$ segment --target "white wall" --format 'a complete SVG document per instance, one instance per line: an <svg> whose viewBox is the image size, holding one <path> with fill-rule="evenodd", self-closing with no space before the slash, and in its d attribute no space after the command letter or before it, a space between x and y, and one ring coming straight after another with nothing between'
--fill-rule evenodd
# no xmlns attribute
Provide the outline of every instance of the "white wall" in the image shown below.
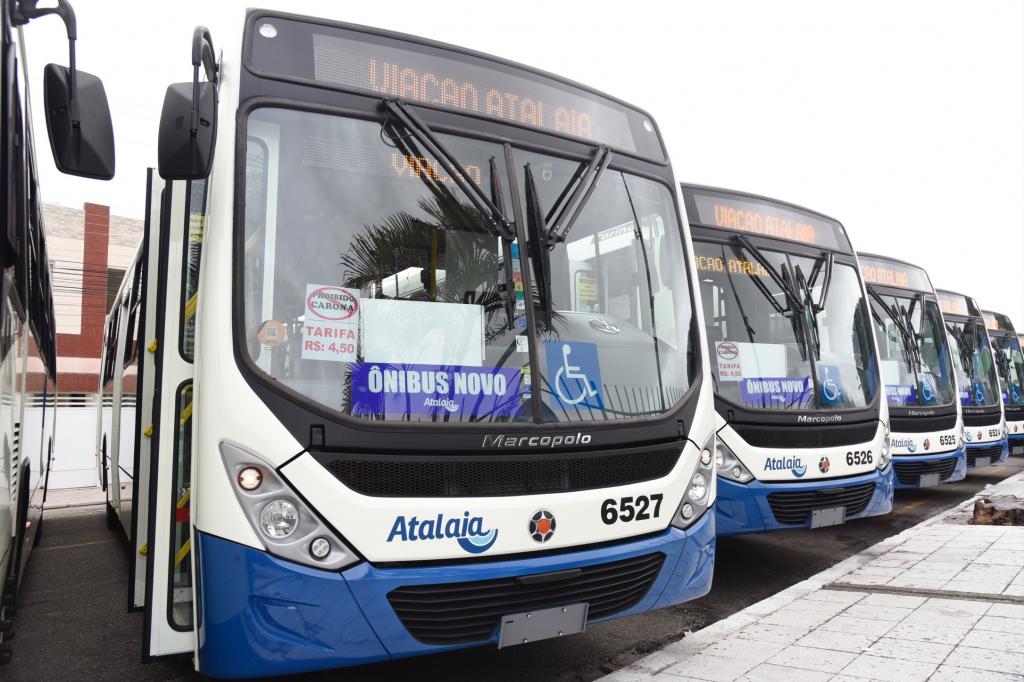
<svg viewBox="0 0 1024 682"><path fill-rule="evenodd" d="M49 489L85 487L98 485L95 460L96 405L89 405L81 407L58 407L56 415L56 433L54 453L49 482Z"/></svg>

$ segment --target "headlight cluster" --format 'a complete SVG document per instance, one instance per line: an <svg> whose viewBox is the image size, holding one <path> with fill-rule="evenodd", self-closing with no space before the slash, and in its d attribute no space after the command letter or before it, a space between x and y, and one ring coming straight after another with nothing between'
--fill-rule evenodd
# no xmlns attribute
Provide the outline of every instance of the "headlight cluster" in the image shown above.
<svg viewBox="0 0 1024 682"><path fill-rule="evenodd" d="M682 529L686 528L699 518L712 502L712 490L715 462L714 450L717 439L714 432L700 452L696 469L691 478L672 522L673 526Z"/></svg>
<svg viewBox="0 0 1024 682"><path fill-rule="evenodd" d="M220 448L223 460L237 498L250 523L263 541L269 553L301 564L329 570L337 570L358 562L358 558L317 515L313 513L275 471L259 457L230 443L222 442Z"/></svg>
<svg viewBox="0 0 1024 682"><path fill-rule="evenodd" d="M880 452L877 464L877 469L884 469L888 464L891 457L890 436L889 428L886 428L884 439Z"/></svg>
<svg viewBox="0 0 1024 682"><path fill-rule="evenodd" d="M746 483L753 479L753 476L739 460L731 450L724 442L716 438L714 450L716 467L718 476L724 479L735 481L741 483Z"/></svg>
<svg viewBox="0 0 1024 682"><path fill-rule="evenodd" d="M965 443L964 434L964 427L961 423L959 430L957 440L957 449L963 449Z"/></svg>

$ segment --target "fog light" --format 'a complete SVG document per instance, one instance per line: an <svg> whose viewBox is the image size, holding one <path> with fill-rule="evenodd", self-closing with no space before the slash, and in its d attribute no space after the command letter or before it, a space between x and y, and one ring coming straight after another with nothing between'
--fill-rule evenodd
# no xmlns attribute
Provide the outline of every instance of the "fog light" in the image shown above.
<svg viewBox="0 0 1024 682"><path fill-rule="evenodd" d="M282 539L291 535L298 526L298 511L294 504L284 499L275 499L266 504L260 513L260 525L263 532L272 539Z"/></svg>
<svg viewBox="0 0 1024 682"><path fill-rule="evenodd" d="M700 460L701 464L706 467L710 465L712 461L713 455L709 449L704 449L701 453Z"/></svg>
<svg viewBox="0 0 1024 682"><path fill-rule="evenodd" d="M742 469L738 466L735 466L732 471L734 478L738 479L742 478L743 473Z"/></svg>
<svg viewBox="0 0 1024 682"><path fill-rule="evenodd" d="M331 546L329 540L323 537L317 537L311 542L309 550L311 555L317 560L321 560L327 557L331 550Z"/></svg>
<svg viewBox="0 0 1024 682"><path fill-rule="evenodd" d="M687 520L693 517L694 511L693 506L689 503L684 503L681 508L680 512L682 517Z"/></svg>
<svg viewBox="0 0 1024 682"><path fill-rule="evenodd" d="M241 488L247 491L253 491L260 487L263 478L262 473L257 467L244 467L238 474L238 483Z"/></svg>

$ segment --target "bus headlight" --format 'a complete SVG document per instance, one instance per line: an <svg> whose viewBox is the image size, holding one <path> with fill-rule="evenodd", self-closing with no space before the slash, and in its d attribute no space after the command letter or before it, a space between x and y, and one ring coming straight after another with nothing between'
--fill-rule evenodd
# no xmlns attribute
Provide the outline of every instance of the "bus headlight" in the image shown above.
<svg viewBox="0 0 1024 682"><path fill-rule="evenodd" d="M270 554L298 563L328 570L338 570L359 562L359 558L321 518L307 506L278 472L259 456L230 443L222 442L220 446L221 455L235 494L246 517Z"/></svg>
<svg viewBox="0 0 1024 682"><path fill-rule="evenodd" d="M292 503L285 499L275 499L265 504L260 513L260 528L267 537L277 540L287 538L298 528L299 516L298 511Z"/></svg>
<svg viewBox="0 0 1024 682"><path fill-rule="evenodd" d="M700 451L696 469L688 484L679 507L673 518L672 525L684 530L705 512L713 500L712 492L715 458L712 454L715 450L715 445L717 441L716 434L713 433Z"/></svg>
<svg viewBox="0 0 1024 682"><path fill-rule="evenodd" d="M957 438L957 450L963 449L965 444L964 437L964 428L962 424L961 424Z"/></svg>
<svg viewBox="0 0 1024 682"><path fill-rule="evenodd" d="M738 459L728 446L727 447L721 439L716 439L715 448L715 458L719 477L741 483L746 483L753 479L752 475Z"/></svg>
<svg viewBox="0 0 1024 682"><path fill-rule="evenodd" d="M890 435L888 427L886 427L885 430L884 440L880 449L876 468L880 470L884 469L888 464L891 456Z"/></svg>

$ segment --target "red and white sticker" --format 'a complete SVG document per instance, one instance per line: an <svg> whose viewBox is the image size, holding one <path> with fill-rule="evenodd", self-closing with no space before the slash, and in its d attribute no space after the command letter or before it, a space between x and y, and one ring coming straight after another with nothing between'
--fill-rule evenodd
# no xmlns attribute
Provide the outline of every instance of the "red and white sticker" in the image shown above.
<svg viewBox="0 0 1024 682"><path fill-rule="evenodd" d="M741 352L737 344L729 341L720 341L715 344L718 374L721 381L739 381L742 377L741 356Z"/></svg>
<svg viewBox="0 0 1024 682"><path fill-rule="evenodd" d="M307 284L303 330L303 343L301 357L305 359L344 362L355 362L358 343L358 329L361 305L358 290L329 285Z"/></svg>

